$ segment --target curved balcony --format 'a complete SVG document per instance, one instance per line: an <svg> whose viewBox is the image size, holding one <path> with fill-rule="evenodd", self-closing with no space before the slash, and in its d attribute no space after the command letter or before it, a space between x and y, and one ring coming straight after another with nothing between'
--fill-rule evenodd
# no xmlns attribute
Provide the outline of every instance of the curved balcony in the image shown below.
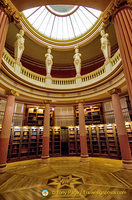
<svg viewBox="0 0 132 200"><path fill-rule="evenodd" d="M107 79L108 77L112 77L121 66L121 62L120 51L118 50L112 58L100 68L85 75L79 77L69 78L58 78L48 77L35 73L23 66L19 63L17 63L15 59L4 49L4 51L2 61L2 70L7 74L14 77L19 81L23 81L24 83L29 85L33 85L37 87L52 89L63 90L68 90L80 88L93 86L95 84L100 83Z"/></svg>

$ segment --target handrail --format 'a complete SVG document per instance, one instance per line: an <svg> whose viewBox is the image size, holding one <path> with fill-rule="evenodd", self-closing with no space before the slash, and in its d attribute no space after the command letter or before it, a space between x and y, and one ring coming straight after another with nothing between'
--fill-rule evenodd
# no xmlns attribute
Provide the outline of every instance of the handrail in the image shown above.
<svg viewBox="0 0 132 200"><path fill-rule="evenodd" d="M20 64L22 63L17 63L17 61L8 53L6 49L4 49L3 57L2 58L3 62L8 69L10 69L14 74L16 76L21 79L34 85L48 88L61 89L68 89L82 87L90 85L102 80L103 79L110 75L115 68L118 67L121 62L120 51L118 50L112 58L107 62L105 62L103 66L89 73L79 77L69 78L56 78L44 76L31 71L25 67ZM5 66L2 66L3 70L5 70L4 67Z"/></svg>
<svg viewBox="0 0 132 200"><path fill-rule="evenodd" d="M113 67L116 63L118 63L118 60L119 62L121 58L120 51L118 50L111 59L111 63Z"/></svg>
<svg viewBox="0 0 132 200"><path fill-rule="evenodd" d="M41 75L31 71L31 70L28 69L22 66L21 67L21 73L22 75L37 81L42 82L44 83L45 81L45 77Z"/></svg>
<svg viewBox="0 0 132 200"><path fill-rule="evenodd" d="M74 78L70 78L66 79L62 78L51 78L52 82L52 84L57 85L69 85L76 84L76 77Z"/></svg>
<svg viewBox="0 0 132 200"><path fill-rule="evenodd" d="M95 78L100 76L101 75L105 73L105 65L103 65L103 66L96 70L95 70L92 72L82 76L82 82L88 81Z"/></svg>
<svg viewBox="0 0 132 200"><path fill-rule="evenodd" d="M15 59L11 58L13 57L8 53L9 52L4 49L4 51L2 59L5 61L7 62L5 63L8 63L13 69L14 67L16 62Z"/></svg>

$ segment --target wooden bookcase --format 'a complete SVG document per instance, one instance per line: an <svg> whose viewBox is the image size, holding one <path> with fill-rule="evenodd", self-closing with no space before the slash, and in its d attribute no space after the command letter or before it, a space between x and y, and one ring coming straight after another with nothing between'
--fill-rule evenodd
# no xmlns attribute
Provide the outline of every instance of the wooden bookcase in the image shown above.
<svg viewBox="0 0 132 200"><path fill-rule="evenodd" d="M43 126L44 122L44 116L45 110L44 108L28 107L27 106L25 117L25 123L24 121L25 126ZM53 126L54 124L54 113L51 109L50 111L50 126Z"/></svg>
<svg viewBox="0 0 132 200"><path fill-rule="evenodd" d="M37 144L38 135L38 131L37 127L31 127L29 137L30 142L29 140L29 145L30 151L29 152L29 156L36 156L38 153L37 145L38 143Z"/></svg>
<svg viewBox="0 0 132 200"><path fill-rule="evenodd" d="M16 158L20 157L20 153L21 143L21 129L19 128L14 128L14 131L12 137L11 152L11 158Z"/></svg>
<svg viewBox="0 0 132 200"><path fill-rule="evenodd" d="M86 125L99 124L103 123L103 119L102 110L101 104L100 106L93 106L87 107L84 109L85 119L85 123ZM79 124L79 114L78 107L75 112L75 123L77 127Z"/></svg>
<svg viewBox="0 0 132 200"><path fill-rule="evenodd" d="M132 153L132 123L128 122L126 122L126 129L128 137L129 143L131 150Z"/></svg>
<svg viewBox="0 0 132 200"><path fill-rule="evenodd" d="M77 150L76 137L76 127L69 127L68 130L68 145L69 155L76 155L77 154Z"/></svg>
<svg viewBox="0 0 132 200"><path fill-rule="evenodd" d="M29 147L30 143L29 140L30 132L30 128L26 127L24 128L23 126L21 133L22 134L21 141L20 156L21 157L28 157L29 155Z"/></svg>
<svg viewBox="0 0 132 200"><path fill-rule="evenodd" d="M117 139L118 135L116 133L115 124L108 124L110 125L105 125L106 134L107 144L108 150L108 154L110 158L120 158L119 154L120 154L119 150L118 141Z"/></svg>
<svg viewBox="0 0 132 200"><path fill-rule="evenodd" d="M60 156L61 154L61 128L59 127L53 127L52 142L52 149L53 147L52 151L52 155L56 156Z"/></svg>
<svg viewBox="0 0 132 200"><path fill-rule="evenodd" d="M30 127L26 126L28 127L12 127L10 137L8 151L8 162L12 161L28 159L36 158L40 158L42 153L42 143L43 127ZM86 132L88 151L89 156L106 157L110 158L121 159L121 154L116 124L101 124L99 125L92 125L86 126ZM65 127L65 131L63 130L61 134L61 127L50 127L49 150L50 157L51 156L61 156L61 143L64 143L60 140L64 137L60 136L64 133L67 132L68 136L67 147L67 152L69 156L74 156L80 155L80 134L79 127L77 126L74 126L70 127ZM126 122L126 129L131 150L132 152L132 122Z"/></svg>
<svg viewBox="0 0 132 200"><path fill-rule="evenodd" d="M40 155L41 157L42 151L42 142L43 130L44 132L43 127L42 127L38 129L38 155Z"/></svg>
<svg viewBox="0 0 132 200"><path fill-rule="evenodd" d="M90 132L89 126L86 126L86 132L87 142L88 152L89 156L92 156L92 151L93 153L92 146L92 140Z"/></svg>
<svg viewBox="0 0 132 200"><path fill-rule="evenodd" d="M95 125L91 125L93 126L90 126L91 132L90 130L91 134L92 146L92 156L99 156L99 139L98 135L97 128Z"/></svg>
<svg viewBox="0 0 132 200"><path fill-rule="evenodd" d="M98 128L99 139L99 143L100 153L101 157L108 157L108 146L107 142L105 129L105 125L99 125Z"/></svg>
<svg viewBox="0 0 132 200"><path fill-rule="evenodd" d="M53 130L54 129L50 128L50 132L49 141L49 154L52 155L53 153Z"/></svg>
<svg viewBox="0 0 132 200"><path fill-rule="evenodd" d="M77 155L80 155L81 150L80 149L80 134L79 127L76 127L76 151Z"/></svg>

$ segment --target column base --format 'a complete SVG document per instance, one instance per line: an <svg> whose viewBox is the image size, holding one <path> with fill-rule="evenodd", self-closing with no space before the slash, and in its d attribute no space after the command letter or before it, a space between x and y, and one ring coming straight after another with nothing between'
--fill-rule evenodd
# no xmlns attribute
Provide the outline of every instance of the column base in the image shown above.
<svg viewBox="0 0 132 200"><path fill-rule="evenodd" d="M6 172L7 170L6 164L0 164L0 174L2 174Z"/></svg>
<svg viewBox="0 0 132 200"><path fill-rule="evenodd" d="M41 157L42 161L42 164L48 164L50 161L50 157L48 156L43 156Z"/></svg>
<svg viewBox="0 0 132 200"><path fill-rule="evenodd" d="M89 159L88 155L81 155L80 162L88 162L89 160Z"/></svg>
<svg viewBox="0 0 132 200"><path fill-rule="evenodd" d="M122 167L125 169L132 169L132 160L122 160Z"/></svg>

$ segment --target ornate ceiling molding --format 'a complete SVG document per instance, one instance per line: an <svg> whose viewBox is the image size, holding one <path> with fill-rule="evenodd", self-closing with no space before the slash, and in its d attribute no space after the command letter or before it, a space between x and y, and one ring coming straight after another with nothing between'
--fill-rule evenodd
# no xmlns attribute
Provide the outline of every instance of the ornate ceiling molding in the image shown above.
<svg viewBox="0 0 132 200"><path fill-rule="evenodd" d="M9 17L11 23L13 20L15 23L19 23L21 19L21 14L20 13L14 5L10 0L0 0L0 6L2 6Z"/></svg>
<svg viewBox="0 0 132 200"><path fill-rule="evenodd" d="M105 24L109 24L112 20L113 15L123 6L126 5L132 7L132 0L112 0L110 4L108 6L104 12L102 16L102 20L104 23Z"/></svg>

